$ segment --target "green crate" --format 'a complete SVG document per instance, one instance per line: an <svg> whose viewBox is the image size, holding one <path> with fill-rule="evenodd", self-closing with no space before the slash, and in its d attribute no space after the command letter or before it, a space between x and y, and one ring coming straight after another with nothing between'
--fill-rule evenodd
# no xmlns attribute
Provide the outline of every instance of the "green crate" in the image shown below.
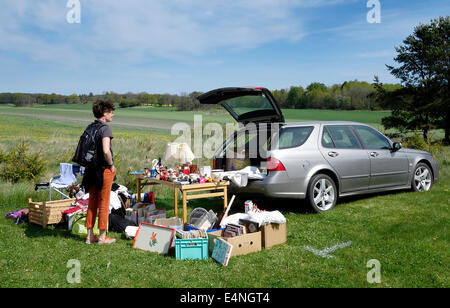
<svg viewBox="0 0 450 308"><path fill-rule="evenodd" d="M208 259L208 238L203 239L175 239L175 255L177 260L184 260L188 259L195 260L203 260Z"/></svg>

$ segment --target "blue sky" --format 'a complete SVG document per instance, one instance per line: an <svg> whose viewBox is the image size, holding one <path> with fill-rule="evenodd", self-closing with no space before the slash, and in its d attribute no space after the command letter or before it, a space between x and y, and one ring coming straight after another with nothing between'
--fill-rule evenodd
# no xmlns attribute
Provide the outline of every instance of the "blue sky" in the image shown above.
<svg viewBox="0 0 450 308"><path fill-rule="evenodd" d="M68 0L3 0L0 15L0 92L80 94L92 92L98 95L108 90L120 93L139 92L180 94L229 86L262 86L272 89L287 88L294 85L306 87L309 83L318 81L329 85L355 79L372 82L375 74L385 83L398 82L386 70L385 64L394 64L395 47L420 23L428 23L432 18L449 15L450 0L379 0L381 11L381 23L368 23L366 16L371 9L367 7L368 0L157 0L81 0L81 23L68 23L66 17L70 9L66 7Z"/></svg>

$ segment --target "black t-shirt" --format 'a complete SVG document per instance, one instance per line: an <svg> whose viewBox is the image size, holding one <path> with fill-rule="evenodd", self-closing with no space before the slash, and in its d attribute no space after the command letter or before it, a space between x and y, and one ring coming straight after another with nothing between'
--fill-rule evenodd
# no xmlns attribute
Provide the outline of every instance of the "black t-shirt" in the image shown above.
<svg viewBox="0 0 450 308"><path fill-rule="evenodd" d="M107 137L113 139L113 135L111 129L107 123L99 120L95 120L95 122L103 124L102 128L99 128L98 137L98 145L97 151L98 155L98 159L100 159L102 167L92 168L87 168L84 175L82 185L87 193L93 184L96 186L97 190L101 190L103 186L103 174L105 167L109 165L104 157L102 143L102 138ZM110 149L113 157L112 143L110 143Z"/></svg>
<svg viewBox="0 0 450 308"><path fill-rule="evenodd" d="M101 140L106 137L108 137L112 140L114 138L111 129L107 123L99 120L95 120L104 124L105 125L100 128L98 133L99 135L100 144L102 144L102 142ZM113 158L112 142L110 142L110 150ZM105 164L108 165L106 162L106 160L105 159Z"/></svg>

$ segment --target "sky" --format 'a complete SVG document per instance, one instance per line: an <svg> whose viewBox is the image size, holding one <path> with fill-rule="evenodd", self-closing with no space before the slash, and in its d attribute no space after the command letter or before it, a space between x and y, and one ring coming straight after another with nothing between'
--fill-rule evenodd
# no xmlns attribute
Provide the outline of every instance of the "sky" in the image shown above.
<svg viewBox="0 0 450 308"><path fill-rule="evenodd" d="M305 87L313 82L320 82L329 86L351 80L372 82L376 74L384 84L399 82L386 70L386 64L394 65L395 49L421 23L429 23L431 19L450 14L450 1L446 0L138 0L0 0L0 92L79 94L101 94L107 91L119 93L137 92L181 94L231 86L262 86L273 90L298 86ZM380 22L372 22L380 15Z"/></svg>

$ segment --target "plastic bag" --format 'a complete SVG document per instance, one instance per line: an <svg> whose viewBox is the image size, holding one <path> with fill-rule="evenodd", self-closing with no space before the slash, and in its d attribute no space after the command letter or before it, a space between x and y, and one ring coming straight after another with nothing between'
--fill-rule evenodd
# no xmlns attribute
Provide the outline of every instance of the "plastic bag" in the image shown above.
<svg viewBox="0 0 450 308"><path fill-rule="evenodd" d="M82 211L80 211L75 215L74 220L72 227L72 234L75 235L82 237L83 236L87 236L87 229L85 226L87 213ZM98 236L100 234L100 230L98 228L98 218L97 216L96 222L93 229L93 233Z"/></svg>

